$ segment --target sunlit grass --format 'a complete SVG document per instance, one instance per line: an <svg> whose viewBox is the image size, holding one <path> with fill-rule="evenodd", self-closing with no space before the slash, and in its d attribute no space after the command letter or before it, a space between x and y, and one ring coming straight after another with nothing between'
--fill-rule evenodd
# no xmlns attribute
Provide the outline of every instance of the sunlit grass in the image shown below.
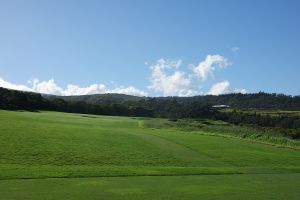
<svg viewBox="0 0 300 200"><path fill-rule="evenodd" d="M288 182L289 177L296 177L300 171L300 154L298 150L257 143L251 141L259 141L260 133L250 129L230 125L221 121L203 120L178 120L101 116L52 112L28 112L6 111L0 110L0 199L21 199L16 196L21 195L23 199L40 199L49 190L56 190L57 185L62 185L61 192L49 194L48 199L68 198L67 194L72 194L72 199L98 199L98 197L118 199L160 199L189 197L189 199L198 199L198 195L224 194L227 199L240 199L242 190L247 193L246 199L251 199L255 190L272 181L273 187L265 187L265 191L259 192L264 197L279 199L281 193L289 196L291 200L299 194L295 191L288 193L287 183L291 184L293 188L300 185L296 178ZM256 185L244 184L245 181L261 183L260 187ZM272 144L278 144L278 138L274 135L275 140ZM269 174L264 177L253 174ZM102 181L106 182L107 186L101 185ZM112 177L110 178L93 178L91 177ZM294 148L299 144L295 140ZM271 141L271 137L267 139L262 141ZM64 178L55 180L47 178ZM35 180L20 180L22 179L37 179ZM96 191L96 186L102 188ZM166 185L161 189L160 184Z"/></svg>

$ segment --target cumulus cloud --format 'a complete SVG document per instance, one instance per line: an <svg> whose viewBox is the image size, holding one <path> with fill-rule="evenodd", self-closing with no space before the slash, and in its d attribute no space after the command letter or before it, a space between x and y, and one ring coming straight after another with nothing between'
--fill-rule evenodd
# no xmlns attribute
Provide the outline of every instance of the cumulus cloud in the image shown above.
<svg viewBox="0 0 300 200"><path fill-rule="evenodd" d="M159 59L156 64L150 67L151 71L151 83L149 87L148 88L161 93L165 96L191 96L196 94L196 91L193 89L191 79L183 72L178 70L182 62L181 60L172 61L163 59Z"/></svg>
<svg viewBox="0 0 300 200"><path fill-rule="evenodd" d="M109 94L110 93L116 93L125 94L137 96L148 96L147 92L145 92L136 88L132 86L128 86L130 87L121 87L110 90Z"/></svg>
<svg viewBox="0 0 300 200"><path fill-rule="evenodd" d="M200 80L204 81L208 79L209 77L214 78L214 72L216 69L217 68L224 68L231 64L230 63L227 59L220 55L207 55L206 59L203 61L199 63L199 65L194 68L194 72Z"/></svg>
<svg viewBox="0 0 300 200"><path fill-rule="evenodd" d="M8 88L10 89L26 91L48 94L64 96L81 95L99 94L110 93L118 93L139 96L145 96L149 95L145 92L136 88L131 86L127 87L120 87L112 89L107 88L104 84L93 84L86 87L80 87L76 85L69 84L66 89L61 88L63 87L58 86L54 80L55 79L51 79L47 81L39 81L38 79L32 80L34 81L29 81L29 86L25 85L17 85L4 80L0 77L0 87Z"/></svg>
<svg viewBox="0 0 300 200"><path fill-rule="evenodd" d="M68 85L66 90L63 91L63 95L67 96L76 95L82 95L99 94L108 93L106 86L102 84L93 84L87 87L80 87L75 85L69 84L71 85Z"/></svg>
<svg viewBox="0 0 300 200"><path fill-rule="evenodd" d="M233 93L246 93L246 90L245 89L241 89L231 88L230 86L230 82L228 80L224 80L224 81L214 84L209 91L208 94L213 95L217 95Z"/></svg>
<svg viewBox="0 0 300 200"><path fill-rule="evenodd" d="M59 95L63 95L64 91L64 90L57 85L53 79L51 79L47 81L41 81L41 82L37 79L35 79L32 84L31 90L35 92L47 94Z"/></svg>

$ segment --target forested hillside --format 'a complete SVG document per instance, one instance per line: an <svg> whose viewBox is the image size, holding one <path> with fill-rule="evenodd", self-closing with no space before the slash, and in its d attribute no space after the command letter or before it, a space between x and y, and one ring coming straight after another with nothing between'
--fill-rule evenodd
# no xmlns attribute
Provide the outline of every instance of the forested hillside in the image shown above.
<svg viewBox="0 0 300 200"><path fill-rule="evenodd" d="M189 97L141 97L119 94L103 94L76 96L57 96L40 94L36 93L19 91L2 88L0 88L0 107L4 109L27 109L31 110L38 109L43 109L58 110L74 112L90 112L96 114L109 114L109 112L114 112L111 114L125 114L129 110L144 109L148 111L141 115L151 115L159 117L196 117L200 114L207 113L207 109L212 107L214 105L227 105L234 109L242 109L253 110L257 109L282 110L300 110L300 96L289 96L281 94L253 93L255 94L230 94L215 96L210 95Z"/></svg>
<svg viewBox="0 0 300 200"><path fill-rule="evenodd" d="M57 96L43 95L35 93L18 91L0 88L0 108L14 110L47 110L76 113L81 113L102 115L152 117L159 117L175 119L182 118L204 118L229 122L236 125L243 124L261 127L271 128L283 135L293 138L300 138L300 115L294 115L282 114L278 115L262 114L256 111L260 109L269 110L300 110L300 96L293 97L284 95L260 93L254 94L231 94L216 96L175 97L140 97L118 94L104 94L80 96L71 96L67 97ZM231 107L230 112L221 112L220 110L213 108L213 105L219 105L220 103Z"/></svg>
<svg viewBox="0 0 300 200"><path fill-rule="evenodd" d="M190 104L195 102L203 104L216 105L224 104L235 108L244 109L267 109L300 110L300 96L290 96L282 94L270 94L262 92L257 93L249 94L228 94L216 96L212 95L197 96L191 97L139 97L121 94L99 94L93 95L71 96L62 96L44 95L45 98L50 99L61 98L67 101L83 101L88 103L97 104L109 104L113 103L124 104L137 103L144 106L147 105L152 105L157 103L176 102L182 104Z"/></svg>

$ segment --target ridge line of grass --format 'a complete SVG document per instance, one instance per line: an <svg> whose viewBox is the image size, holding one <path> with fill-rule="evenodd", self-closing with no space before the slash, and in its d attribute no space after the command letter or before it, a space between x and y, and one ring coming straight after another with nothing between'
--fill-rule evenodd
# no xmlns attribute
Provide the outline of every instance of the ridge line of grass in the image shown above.
<svg viewBox="0 0 300 200"><path fill-rule="evenodd" d="M205 173L197 174L199 173L191 174L146 174L142 174L122 175L116 175L96 176L84 176L64 177L58 177L60 176L54 177L39 177L25 178L27 177L21 178L0 178L0 181L13 180L38 180L57 179L73 179L92 178L109 178L128 177L164 177L171 176L169 177L182 176L221 176L244 175L255 175L278 174L287 174L287 173L270 172L268 173L253 172L249 173L243 172L234 172L232 173ZM292 172L288 174L299 174L300 174L300 172Z"/></svg>

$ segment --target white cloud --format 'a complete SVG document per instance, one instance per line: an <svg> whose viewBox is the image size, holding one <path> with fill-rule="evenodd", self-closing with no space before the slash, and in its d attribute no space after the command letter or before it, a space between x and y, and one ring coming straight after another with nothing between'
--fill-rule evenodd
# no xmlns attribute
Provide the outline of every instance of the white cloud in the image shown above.
<svg viewBox="0 0 300 200"><path fill-rule="evenodd" d="M184 72L177 70L180 66L182 62L181 60L173 61L163 59L159 59L156 64L151 66L150 68L152 72L151 77L151 84L148 88L161 93L165 96L191 96L196 94L196 90L193 90L191 79L189 77L188 78Z"/></svg>
<svg viewBox="0 0 300 200"><path fill-rule="evenodd" d="M66 90L63 91L63 95L67 96L76 95L83 95L100 94L107 93L107 89L105 85L101 84L93 84L87 87L82 87L82 88L78 86L70 84L71 85L68 85Z"/></svg>
<svg viewBox="0 0 300 200"><path fill-rule="evenodd" d="M217 95L233 93L246 93L246 90L245 89L241 89L231 88L230 86L230 82L227 80L220 82L213 85L208 93L208 94L213 95Z"/></svg>
<svg viewBox="0 0 300 200"><path fill-rule="evenodd" d="M197 76L199 78L203 81L207 80L209 77L214 78L214 70L217 68L222 68L226 67L231 64L227 59L220 55L207 55L206 59L204 61L200 62L198 66L194 68L194 72Z"/></svg>
<svg viewBox="0 0 300 200"><path fill-rule="evenodd" d="M18 85L10 83L6 81L1 78L0 79L0 87L12 89L16 90L31 91L32 91L31 88L28 87L24 85Z"/></svg>
<svg viewBox="0 0 300 200"><path fill-rule="evenodd" d="M230 93L230 85L229 81L225 80L225 81L220 82L213 85L208 93L208 94L215 95L225 94Z"/></svg>
<svg viewBox="0 0 300 200"><path fill-rule="evenodd" d="M237 52L241 49L238 47L234 47L230 49L232 50L230 51L235 52Z"/></svg>
<svg viewBox="0 0 300 200"><path fill-rule="evenodd" d="M148 96L148 94L147 93L132 86L131 86L124 88L122 87L113 89L112 91L111 89L109 93L116 93L125 94L137 96Z"/></svg>
<svg viewBox="0 0 300 200"><path fill-rule="evenodd" d="M47 81L43 81L41 82L37 79L35 79L32 83L32 91L40 93L48 94L59 95L63 95L64 92L63 89L58 86L57 85L53 79L51 79Z"/></svg>
<svg viewBox="0 0 300 200"><path fill-rule="evenodd" d="M23 85L17 85L6 81L1 78L0 79L0 87L2 87L17 90L28 91L46 94L59 95L63 96L82 95L98 94L111 93L118 93L139 96L145 96L149 95L145 92L136 88L131 86L127 87L121 87L112 89L108 89L104 84L93 84L89 86L85 87L80 87L76 85L69 84L66 89L64 89L60 87L55 83L54 79L51 79L47 81L39 81L38 79L32 80L34 81L29 81L29 86Z"/></svg>

